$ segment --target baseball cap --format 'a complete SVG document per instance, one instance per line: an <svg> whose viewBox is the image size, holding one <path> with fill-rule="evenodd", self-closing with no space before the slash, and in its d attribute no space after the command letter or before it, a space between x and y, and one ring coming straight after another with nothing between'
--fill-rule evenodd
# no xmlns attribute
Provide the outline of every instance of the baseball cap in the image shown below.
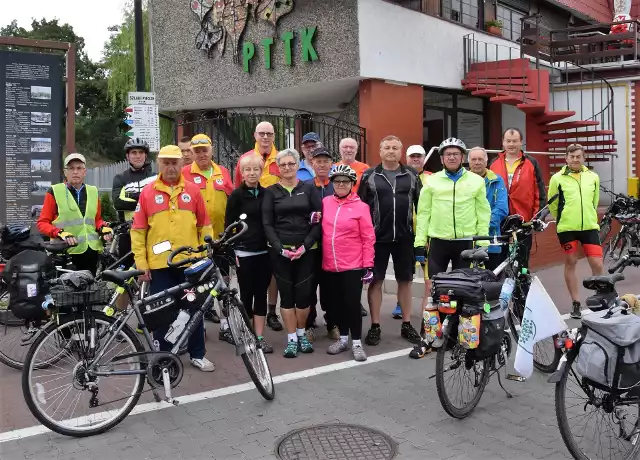
<svg viewBox="0 0 640 460"><path fill-rule="evenodd" d="M412 145L408 147L406 152L406 156L416 155L417 154L422 155L426 155L426 152L424 148L420 145Z"/></svg>
<svg viewBox="0 0 640 460"><path fill-rule="evenodd" d="M191 147L208 146L212 146L212 142L210 138L205 134L197 134L191 139L190 143Z"/></svg>
<svg viewBox="0 0 640 460"><path fill-rule="evenodd" d="M302 143L308 142L310 141L317 142L321 142L320 138L318 134L314 132L309 132L304 135L302 139Z"/></svg>
<svg viewBox="0 0 640 460"><path fill-rule="evenodd" d="M162 158L173 159L182 159L182 153L179 147L175 145L167 145L162 147L159 152L157 156L158 159Z"/></svg>
<svg viewBox="0 0 640 460"><path fill-rule="evenodd" d="M86 165L86 160L84 156L82 154L78 153L73 153L69 155L64 159L64 166L66 167L70 162L75 160L80 161L84 164Z"/></svg>
<svg viewBox="0 0 640 460"><path fill-rule="evenodd" d="M332 155L325 147L321 147L316 149L311 152L311 157L314 158L320 156L327 156L332 159Z"/></svg>

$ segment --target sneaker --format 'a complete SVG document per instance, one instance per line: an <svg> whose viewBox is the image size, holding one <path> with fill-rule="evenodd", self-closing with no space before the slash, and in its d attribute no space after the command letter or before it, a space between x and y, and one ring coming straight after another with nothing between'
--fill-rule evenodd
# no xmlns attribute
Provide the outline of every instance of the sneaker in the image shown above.
<svg viewBox="0 0 640 460"><path fill-rule="evenodd" d="M283 354L285 358L293 358L297 357L298 349L298 343L294 341L289 341L286 348L285 349Z"/></svg>
<svg viewBox="0 0 640 460"><path fill-rule="evenodd" d="M314 351L313 346L306 336L307 335L303 335L303 336L298 337L298 345L299 351L306 354L307 353L311 353Z"/></svg>
<svg viewBox="0 0 640 460"><path fill-rule="evenodd" d="M283 328L282 324L279 319L278 315L274 313L269 313L266 318L266 322L268 326L269 327L274 331L281 331Z"/></svg>
<svg viewBox="0 0 640 460"><path fill-rule="evenodd" d="M368 316L368 312L367 311L362 305L361 303L360 307L361 305L361 316L364 317Z"/></svg>
<svg viewBox="0 0 640 460"><path fill-rule="evenodd" d="M581 319L582 316L581 311L581 306L580 302L574 301L572 304L572 310L570 314L570 317L574 319Z"/></svg>
<svg viewBox="0 0 640 460"><path fill-rule="evenodd" d="M306 337L309 342L313 343L315 339L315 327L312 326L312 327L307 328L305 332Z"/></svg>
<svg viewBox="0 0 640 460"><path fill-rule="evenodd" d="M328 329L327 335L331 340L335 341L340 339L340 335L339 328L336 326L331 327L333 328Z"/></svg>
<svg viewBox="0 0 640 460"><path fill-rule="evenodd" d="M409 357L413 359L419 359L424 357L424 356L432 351L432 347L422 340L419 344L416 344L409 354Z"/></svg>
<svg viewBox="0 0 640 460"><path fill-rule="evenodd" d="M347 342L342 342L342 341L338 339L328 347L327 352L327 353L331 355L335 355L345 351L349 348Z"/></svg>
<svg viewBox="0 0 640 460"><path fill-rule="evenodd" d="M258 339L258 345L263 351L263 353L268 354L273 353L273 348L263 337Z"/></svg>
<svg viewBox="0 0 640 460"><path fill-rule="evenodd" d="M403 323L401 329L401 337L405 339L414 344L418 344L423 340L413 326L409 323Z"/></svg>
<svg viewBox="0 0 640 460"><path fill-rule="evenodd" d="M402 311L399 303L398 303L392 313L392 317L395 319L402 319Z"/></svg>
<svg viewBox="0 0 640 460"><path fill-rule="evenodd" d="M375 346L379 344L381 337L381 331L380 327L375 328L371 327L369 330L365 339L365 343L371 346Z"/></svg>
<svg viewBox="0 0 640 460"><path fill-rule="evenodd" d="M214 323L219 324L220 322L220 318L217 312L214 308L212 308L205 312L204 317L205 319Z"/></svg>
<svg viewBox="0 0 640 460"><path fill-rule="evenodd" d="M190 358L190 363L201 371L204 372L213 372L215 369L215 365L211 362L205 358L204 357L200 359Z"/></svg>
<svg viewBox="0 0 640 460"><path fill-rule="evenodd" d="M234 340L231 332L229 328L225 330L220 330L219 335L219 340L224 341L225 341L230 344L235 345L235 341Z"/></svg>
<svg viewBox="0 0 640 460"><path fill-rule="evenodd" d="M354 345L352 348L352 354L355 361L362 362L367 360L367 356L362 346L363 345Z"/></svg>

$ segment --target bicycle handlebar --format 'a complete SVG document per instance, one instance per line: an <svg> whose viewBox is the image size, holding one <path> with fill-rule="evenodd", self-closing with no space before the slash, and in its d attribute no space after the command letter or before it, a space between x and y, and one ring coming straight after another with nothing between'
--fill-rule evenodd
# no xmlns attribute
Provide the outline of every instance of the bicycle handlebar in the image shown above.
<svg viewBox="0 0 640 460"><path fill-rule="evenodd" d="M619 259L615 264L608 269L608 272L611 274L618 272L619 269L624 268L630 265L640 266L640 257L631 257L627 254Z"/></svg>

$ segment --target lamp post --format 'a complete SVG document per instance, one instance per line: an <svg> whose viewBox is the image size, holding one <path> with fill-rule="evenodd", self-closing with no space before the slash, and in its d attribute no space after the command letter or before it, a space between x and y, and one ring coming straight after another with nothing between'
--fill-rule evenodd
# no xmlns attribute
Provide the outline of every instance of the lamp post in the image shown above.
<svg viewBox="0 0 640 460"><path fill-rule="evenodd" d="M142 6L142 0L134 0L134 16L135 38L135 51L136 73L136 87L137 91L145 91L146 87L145 82L145 69L144 46L143 21Z"/></svg>

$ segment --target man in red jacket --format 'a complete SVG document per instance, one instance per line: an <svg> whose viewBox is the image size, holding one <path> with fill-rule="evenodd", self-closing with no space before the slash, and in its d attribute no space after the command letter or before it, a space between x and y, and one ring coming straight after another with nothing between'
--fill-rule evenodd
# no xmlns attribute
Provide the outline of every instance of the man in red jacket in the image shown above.
<svg viewBox="0 0 640 460"><path fill-rule="evenodd" d="M515 128L507 128L503 135L503 150L491 164L490 169L501 177L507 186L509 206L509 214L520 214L525 221L529 221L546 204L546 197L545 184L540 167L535 159L522 151L523 137L519 129ZM523 266L528 267L529 254L532 244L532 236L523 241L528 249L525 258L522 262Z"/></svg>

